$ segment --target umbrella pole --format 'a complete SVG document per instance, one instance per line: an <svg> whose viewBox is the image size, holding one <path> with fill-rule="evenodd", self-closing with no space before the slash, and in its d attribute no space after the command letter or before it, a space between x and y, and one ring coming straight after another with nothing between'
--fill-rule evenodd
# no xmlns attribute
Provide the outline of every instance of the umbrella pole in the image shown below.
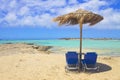
<svg viewBox="0 0 120 80"><path fill-rule="evenodd" d="M79 60L79 73L81 71L82 67L81 61L82 55L82 22L80 22L80 47Z"/></svg>

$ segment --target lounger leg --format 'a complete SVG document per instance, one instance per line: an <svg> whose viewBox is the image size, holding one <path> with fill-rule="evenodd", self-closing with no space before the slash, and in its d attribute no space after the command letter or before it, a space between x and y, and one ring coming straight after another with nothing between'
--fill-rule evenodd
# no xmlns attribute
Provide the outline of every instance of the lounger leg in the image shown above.
<svg viewBox="0 0 120 80"><path fill-rule="evenodd" d="M84 66L83 71L84 73L86 70Z"/></svg>
<svg viewBox="0 0 120 80"><path fill-rule="evenodd" d="M100 67L98 65L97 69L98 73L100 71Z"/></svg>
<svg viewBox="0 0 120 80"><path fill-rule="evenodd" d="M68 72L67 66L65 66L65 72Z"/></svg>

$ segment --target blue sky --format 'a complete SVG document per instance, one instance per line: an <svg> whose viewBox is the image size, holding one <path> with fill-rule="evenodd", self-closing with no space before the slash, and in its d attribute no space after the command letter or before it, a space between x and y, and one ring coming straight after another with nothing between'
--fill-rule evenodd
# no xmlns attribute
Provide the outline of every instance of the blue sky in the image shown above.
<svg viewBox="0 0 120 80"><path fill-rule="evenodd" d="M56 17L63 14L67 14L68 13L76 10L79 9L79 8L88 10L101 15L104 17L104 20L97 24L93 26L84 25L83 28L83 37L86 38L101 38L105 37L110 38L120 38L120 1L118 0L0 0L0 39L43 39L56 38L73 37L78 38L79 36L79 25L71 26L63 26L59 27L56 22L55 24L52 20L52 18Z"/></svg>

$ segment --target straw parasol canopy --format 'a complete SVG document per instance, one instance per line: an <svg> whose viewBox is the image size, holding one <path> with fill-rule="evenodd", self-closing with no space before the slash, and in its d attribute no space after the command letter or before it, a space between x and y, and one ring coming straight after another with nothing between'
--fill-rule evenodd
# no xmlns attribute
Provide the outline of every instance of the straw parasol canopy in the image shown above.
<svg viewBox="0 0 120 80"><path fill-rule="evenodd" d="M58 22L59 25L67 24L70 25L74 25L79 24L80 26L80 47L79 62L79 70L80 72L81 65L81 61L82 47L82 25L87 23L91 26L94 25L104 19L103 18L103 17L99 15L86 10L80 9L79 9L74 12L69 13L64 15L59 16L53 19L54 22Z"/></svg>

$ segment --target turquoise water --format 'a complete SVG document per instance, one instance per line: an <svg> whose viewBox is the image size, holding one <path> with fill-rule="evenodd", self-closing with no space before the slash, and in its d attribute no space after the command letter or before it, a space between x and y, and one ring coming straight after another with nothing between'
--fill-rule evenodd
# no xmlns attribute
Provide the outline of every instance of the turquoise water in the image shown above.
<svg viewBox="0 0 120 80"><path fill-rule="evenodd" d="M79 40L0 40L0 44L9 43L33 43L37 45L52 46L63 47L70 48L68 47L73 48L79 48L80 42ZM101 49L106 50L111 50L111 53L116 53L114 54L120 55L120 40L94 40L86 39L84 40L83 41L83 48L94 49L98 49L103 50Z"/></svg>

